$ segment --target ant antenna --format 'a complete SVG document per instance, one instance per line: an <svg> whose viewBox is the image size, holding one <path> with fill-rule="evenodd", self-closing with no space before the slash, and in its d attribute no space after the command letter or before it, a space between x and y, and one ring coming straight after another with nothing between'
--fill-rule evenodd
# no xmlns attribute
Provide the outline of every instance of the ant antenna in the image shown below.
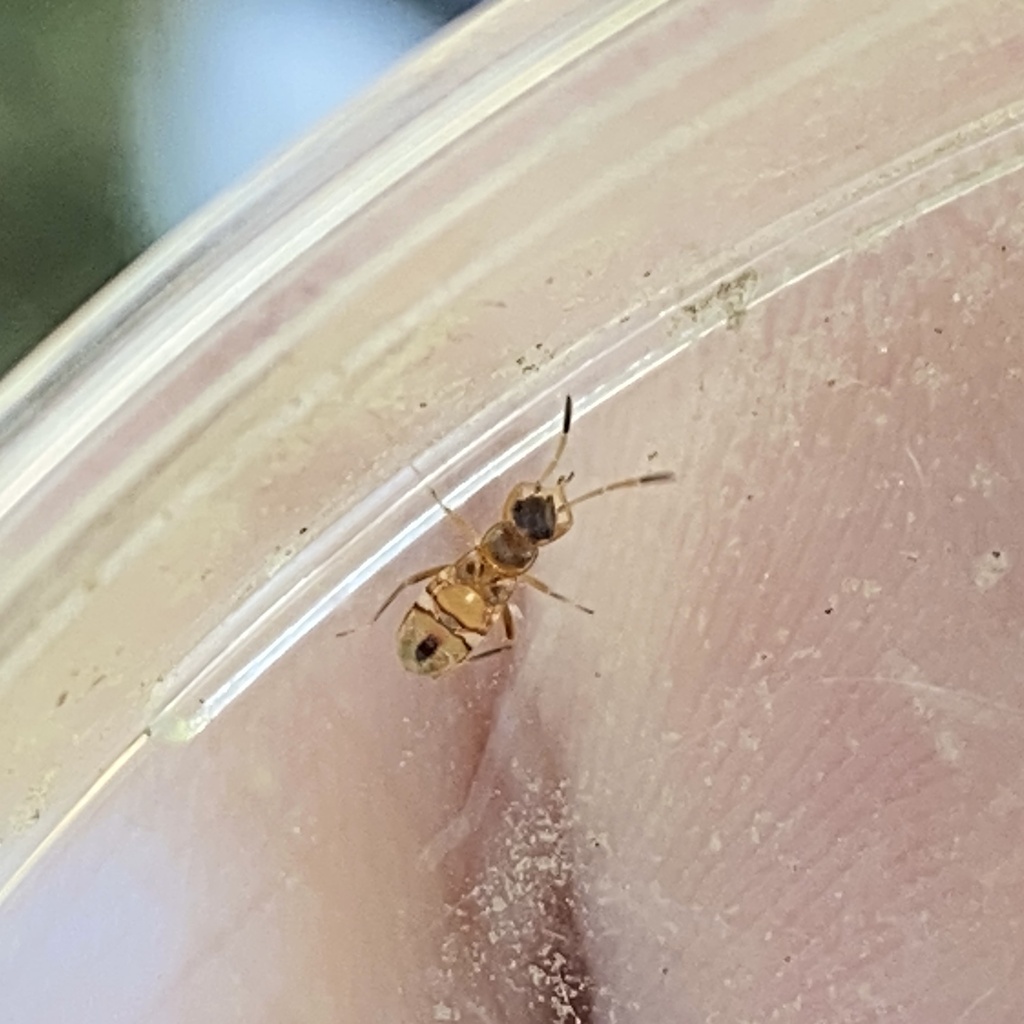
<svg viewBox="0 0 1024 1024"><path fill-rule="evenodd" d="M663 471L620 480L597 488L586 493L580 497L568 502L571 508L591 499L612 491L655 483L671 482L676 479L676 473L669 471Z"/></svg>
<svg viewBox="0 0 1024 1024"><path fill-rule="evenodd" d="M567 395L564 409L562 431L558 441L554 456L537 481L538 487L553 473L557 466L565 449L567 442L572 420L572 401L571 396Z"/></svg>
<svg viewBox="0 0 1024 1024"><path fill-rule="evenodd" d="M616 481L592 490L569 502L569 507L574 507L591 499L612 491L656 483L671 482L676 479L676 473L669 471L662 471ZM567 395L564 409L562 431L558 440L554 456L536 482L536 490L540 491L542 483L554 473L565 450L572 421L572 412L573 408L571 396ZM565 485L573 479L574 472L558 478L558 484Z"/></svg>

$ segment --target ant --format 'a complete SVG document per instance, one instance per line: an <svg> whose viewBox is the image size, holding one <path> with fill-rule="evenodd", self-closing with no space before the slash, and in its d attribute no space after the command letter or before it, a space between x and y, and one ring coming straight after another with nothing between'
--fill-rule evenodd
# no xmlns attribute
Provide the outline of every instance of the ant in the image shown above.
<svg viewBox="0 0 1024 1024"><path fill-rule="evenodd" d="M582 503L612 491L675 480L673 472L657 472L620 480L594 489L571 501L564 490L574 474L558 477L552 486L545 486L555 471L564 452L572 421L572 399L566 396L562 429L553 458L536 481L519 483L507 494L500 520L479 537L472 526L431 491L441 508L471 542L470 550L452 564L436 566L420 571L401 582L382 604L371 621L375 622L408 586L429 581L397 629L398 658L409 672L436 677L463 663L494 655L510 648L515 640L515 625L508 602L521 583L593 615L593 610L568 599L529 573L542 547L563 537L573 526L573 510ZM480 653L476 649L499 619L504 623L505 641Z"/></svg>

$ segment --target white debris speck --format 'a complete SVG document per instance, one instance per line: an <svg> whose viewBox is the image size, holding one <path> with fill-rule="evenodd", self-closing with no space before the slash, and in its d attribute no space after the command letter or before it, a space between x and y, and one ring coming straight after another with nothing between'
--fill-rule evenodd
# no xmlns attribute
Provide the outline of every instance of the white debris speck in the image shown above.
<svg viewBox="0 0 1024 1024"><path fill-rule="evenodd" d="M938 733L935 738L936 749L941 759L950 764L956 764L962 756L963 744L952 732L945 730Z"/></svg>

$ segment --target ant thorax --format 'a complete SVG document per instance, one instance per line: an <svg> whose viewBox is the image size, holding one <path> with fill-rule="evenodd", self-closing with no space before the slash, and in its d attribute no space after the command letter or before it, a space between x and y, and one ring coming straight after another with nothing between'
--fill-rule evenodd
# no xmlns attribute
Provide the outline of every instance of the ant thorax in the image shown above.
<svg viewBox="0 0 1024 1024"><path fill-rule="evenodd" d="M537 544L512 522L502 521L489 528L481 539L478 549L481 560L494 572L500 575L513 576L521 574L530 569L537 557L538 551Z"/></svg>

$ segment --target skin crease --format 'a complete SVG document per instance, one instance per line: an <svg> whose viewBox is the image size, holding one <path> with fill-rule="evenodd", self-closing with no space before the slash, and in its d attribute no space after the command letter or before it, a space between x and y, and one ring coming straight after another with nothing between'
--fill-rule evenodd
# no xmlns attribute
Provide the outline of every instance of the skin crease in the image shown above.
<svg viewBox="0 0 1024 1024"><path fill-rule="evenodd" d="M735 1022L1018 1022L1024 1014L1024 720L1019 667L1024 661L1024 472L1024 395L1019 342L1006 325L1020 323L1019 267L992 254L1021 240L983 236L1001 202L982 202L973 222L943 211L749 313L737 329L719 331L619 397L577 420L565 464L577 474L569 494L635 472L674 469L677 482L596 499L536 564L539 578L595 610L592 617L533 592L522 593L515 649L433 681L406 674L394 656L394 630L407 606L404 596L375 627L338 639L339 623L324 623L190 744L153 741L130 774L77 820L74 846L60 846L6 905L0 939L0 988L17 1021L212 1021ZM398 578L458 556L464 543L444 521L365 588L348 611L368 618ZM458 510L482 530L530 462ZM915 272L940 242L965 254L955 288ZM882 281L889 304L882 315L872 283Z"/></svg>

